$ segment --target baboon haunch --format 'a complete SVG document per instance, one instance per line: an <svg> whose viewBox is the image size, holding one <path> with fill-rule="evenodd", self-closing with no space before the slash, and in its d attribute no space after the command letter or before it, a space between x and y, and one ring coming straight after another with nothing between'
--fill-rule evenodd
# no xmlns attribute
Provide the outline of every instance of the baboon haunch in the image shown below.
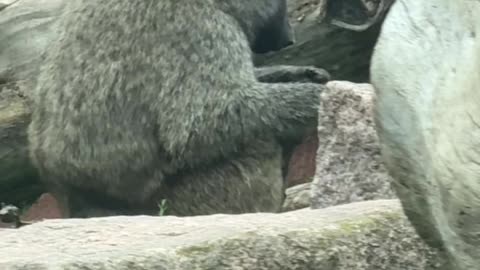
<svg viewBox="0 0 480 270"><path fill-rule="evenodd" d="M158 202L166 199L169 215L194 215L218 213L273 212L281 208L284 188L281 169L282 156L280 140L298 140L309 128L315 128L320 91L325 87L316 83L266 83L255 76L264 76L265 81L284 81L267 75L269 68L255 69L252 62L252 51L261 52L278 49L291 43L290 29L286 21L285 0L78 0L69 2L59 20L62 30L47 52L34 95L34 109L29 131L30 153L43 181L62 206L65 216L84 217L124 214L156 214ZM295 76L304 71L307 78L316 72L299 66L290 71ZM268 34L269 39L259 38ZM271 74L278 72L272 67Z"/></svg>

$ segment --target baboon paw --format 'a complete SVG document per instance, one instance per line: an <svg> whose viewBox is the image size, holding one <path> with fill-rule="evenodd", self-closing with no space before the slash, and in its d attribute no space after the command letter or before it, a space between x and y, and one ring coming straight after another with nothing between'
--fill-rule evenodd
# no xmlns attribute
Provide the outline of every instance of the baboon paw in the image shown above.
<svg viewBox="0 0 480 270"><path fill-rule="evenodd" d="M304 66L302 72L305 78L304 79L309 81L310 82L323 84L327 83L330 79L331 77L329 73L326 70L312 66L306 66L305 68Z"/></svg>

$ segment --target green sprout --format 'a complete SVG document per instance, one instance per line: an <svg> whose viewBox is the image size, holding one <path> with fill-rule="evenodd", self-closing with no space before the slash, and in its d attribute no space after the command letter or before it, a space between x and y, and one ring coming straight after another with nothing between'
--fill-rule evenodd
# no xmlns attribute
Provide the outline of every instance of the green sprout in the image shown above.
<svg viewBox="0 0 480 270"><path fill-rule="evenodd" d="M168 207L166 205L166 199L164 199L158 204L159 210L159 216L164 216L166 213L166 211Z"/></svg>

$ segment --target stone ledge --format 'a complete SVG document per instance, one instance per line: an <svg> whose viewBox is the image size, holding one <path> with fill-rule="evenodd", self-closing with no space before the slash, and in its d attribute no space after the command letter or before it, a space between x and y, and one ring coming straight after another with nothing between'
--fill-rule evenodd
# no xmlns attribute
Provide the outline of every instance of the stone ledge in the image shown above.
<svg viewBox="0 0 480 270"><path fill-rule="evenodd" d="M5 229L0 231L0 269L46 269L104 269L220 269L320 269L324 270L369 269L410 270L439 269L441 259L417 237L403 213L398 200L379 200L355 203L315 210L306 209L280 214L261 213L237 215L220 215L189 217L150 217L146 216L81 219L54 219L41 222L18 229Z"/></svg>

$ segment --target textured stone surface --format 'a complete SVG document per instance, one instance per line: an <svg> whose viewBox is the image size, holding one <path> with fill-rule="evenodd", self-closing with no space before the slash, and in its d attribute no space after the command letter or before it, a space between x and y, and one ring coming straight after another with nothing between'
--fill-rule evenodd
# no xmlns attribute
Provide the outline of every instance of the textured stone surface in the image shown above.
<svg viewBox="0 0 480 270"><path fill-rule="evenodd" d="M390 179L381 161L380 148L373 120L373 100L374 90L370 84L359 84L343 81L333 81L326 84L330 89L322 93L319 115L318 136L319 140L315 176L312 186L312 208L319 208L352 202L377 199L385 199L396 198L390 184Z"/></svg>
<svg viewBox="0 0 480 270"><path fill-rule="evenodd" d="M36 269L41 270L66 269L111 270L212 269L218 270L245 269L261 269L365 270L369 269L408 270L438 269L441 257L424 245L416 235L404 216L397 200L364 202L317 210L308 209L279 214L214 215L182 218L174 217L117 217L88 219L50 220L23 227L17 230L11 229L0 230L0 270Z"/></svg>
<svg viewBox="0 0 480 270"><path fill-rule="evenodd" d="M395 187L407 214L421 235L434 246L444 246L451 256L454 270L471 270L480 268L480 147L480 38L480 2L465 0L401 0L394 4L385 22L373 59L371 71L373 83L377 91L376 120L386 165L395 180Z"/></svg>
<svg viewBox="0 0 480 270"><path fill-rule="evenodd" d="M311 183L305 183L291 187L286 190L286 197L283 206L282 210L283 212L301 209L311 206Z"/></svg>
<svg viewBox="0 0 480 270"><path fill-rule="evenodd" d="M62 218L61 212L57 201L52 195L48 193L43 193L39 198L22 216L22 220L27 221L33 221L45 219L49 219Z"/></svg>
<svg viewBox="0 0 480 270"><path fill-rule="evenodd" d="M37 72L38 67L42 52L46 49L52 38L55 38L54 23L57 16L63 7L65 0L21 0L15 2L11 0L2 0L3 3L12 5L7 7L1 12L0 21L0 29L2 30L0 34L0 81L5 78L13 81L18 80L32 79Z"/></svg>
<svg viewBox="0 0 480 270"><path fill-rule="evenodd" d="M288 166L288 170L286 178L289 187L302 184L307 183L312 181L315 173L316 163L316 154L318 147L318 136L315 131L314 133L307 136L302 142L302 143L295 147L291 156Z"/></svg>

